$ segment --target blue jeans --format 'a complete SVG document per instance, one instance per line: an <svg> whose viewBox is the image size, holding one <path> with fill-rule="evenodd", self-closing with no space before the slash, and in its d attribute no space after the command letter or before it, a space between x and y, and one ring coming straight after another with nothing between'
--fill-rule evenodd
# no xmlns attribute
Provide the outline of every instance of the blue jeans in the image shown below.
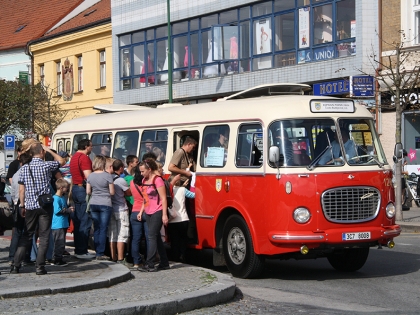
<svg viewBox="0 0 420 315"><path fill-rule="evenodd" d="M146 220L149 229L148 233L148 237L149 241L147 255L146 265L150 268L154 268L154 264L157 251L160 257L160 266L165 267L169 266L169 262L167 257L166 252L161 236L160 231L163 224L162 219L162 210L161 210L151 215L146 214Z"/></svg>
<svg viewBox="0 0 420 315"><path fill-rule="evenodd" d="M76 255L82 255L88 253L88 244L90 231L92 222L89 216L86 212L87 205L86 200L86 191L84 187L80 186L74 185L72 189L72 196L73 198L75 211L71 215L71 219L73 220L74 230L74 241L75 251L74 249Z"/></svg>
<svg viewBox="0 0 420 315"><path fill-rule="evenodd" d="M130 219L132 230L131 250L131 254L133 258L133 264L141 264L140 248L142 236L144 235L146 240L146 253L149 246L148 235L148 226L146 220L146 216L144 211L142 217L142 221L137 221L137 216L140 212L132 212Z"/></svg>
<svg viewBox="0 0 420 315"><path fill-rule="evenodd" d="M95 205L91 204L90 206L91 214L94 226L94 241L96 256L103 256L105 251L107 234L109 222L113 211L112 207L103 205Z"/></svg>

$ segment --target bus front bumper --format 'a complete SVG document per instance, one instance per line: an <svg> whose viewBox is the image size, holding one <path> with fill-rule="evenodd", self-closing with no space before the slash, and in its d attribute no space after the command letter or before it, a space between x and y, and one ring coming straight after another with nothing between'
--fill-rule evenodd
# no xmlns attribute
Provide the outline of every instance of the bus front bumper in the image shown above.
<svg viewBox="0 0 420 315"><path fill-rule="evenodd" d="M376 241L380 244L384 245L391 239L400 235L401 231L401 227L398 225L390 225L392 226L372 227L343 227L339 229L330 229L322 231L311 232L305 231L306 232L298 231L289 231L285 232L275 231L270 232L268 235L271 243L279 245L284 244L294 245L313 244L311 245L326 243L336 244L338 243L363 242L370 241L368 242ZM366 238L358 239L346 240L346 235L351 234L357 235L361 234ZM369 238L365 237L369 234Z"/></svg>

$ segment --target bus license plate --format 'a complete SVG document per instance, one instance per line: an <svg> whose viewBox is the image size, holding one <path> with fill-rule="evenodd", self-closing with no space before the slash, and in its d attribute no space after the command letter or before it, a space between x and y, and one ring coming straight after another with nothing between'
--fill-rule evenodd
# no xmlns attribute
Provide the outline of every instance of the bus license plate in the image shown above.
<svg viewBox="0 0 420 315"><path fill-rule="evenodd" d="M358 232L354 233L343 233L342 235L342 239L343 241L354 240L366 240L371 238L371 233L369 232Z"/></svg>

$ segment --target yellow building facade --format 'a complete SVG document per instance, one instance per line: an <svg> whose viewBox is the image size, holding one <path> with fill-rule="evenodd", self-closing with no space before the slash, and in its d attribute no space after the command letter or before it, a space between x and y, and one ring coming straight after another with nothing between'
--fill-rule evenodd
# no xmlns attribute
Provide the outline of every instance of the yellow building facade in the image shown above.
<svg viewBox="0 0 420 315"><path fill-rule="evenodd" d="M111 23L101 25L58 36L52 36L29 45L29 51L33 58L33 79L35 84L42 81L44 85L57 101L61 109L69 112L63 121L97 113L92 107L99 104L113 104L112 67L112 32ZM67 58L73 69L73 94L71 100L66 100L63 96L63 68Z"/></svg>

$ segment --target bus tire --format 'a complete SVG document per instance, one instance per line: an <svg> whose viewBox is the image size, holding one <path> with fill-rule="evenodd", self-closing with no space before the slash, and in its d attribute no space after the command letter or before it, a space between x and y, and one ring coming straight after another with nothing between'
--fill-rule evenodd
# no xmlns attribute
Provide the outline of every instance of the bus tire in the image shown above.
<svg viewBox="0 0 420 315"><path fill-rule="evenodd" d="M333 268L339 271L349 272L353 272L358 270L363 267L368 257L369 253L369 247L364 248L354 248L338 250L331 254L326 257Z"/></svg>
<svg viewBox="0 0 420 315"><path fill-rule="evenodd" d="M244 219L238 215L232 215L226 221L223 232L223 251L227 267L234 277L243 278L254 278L262 273L264 266L264 257L255 254L252 241L251 235Z"/></svg>

